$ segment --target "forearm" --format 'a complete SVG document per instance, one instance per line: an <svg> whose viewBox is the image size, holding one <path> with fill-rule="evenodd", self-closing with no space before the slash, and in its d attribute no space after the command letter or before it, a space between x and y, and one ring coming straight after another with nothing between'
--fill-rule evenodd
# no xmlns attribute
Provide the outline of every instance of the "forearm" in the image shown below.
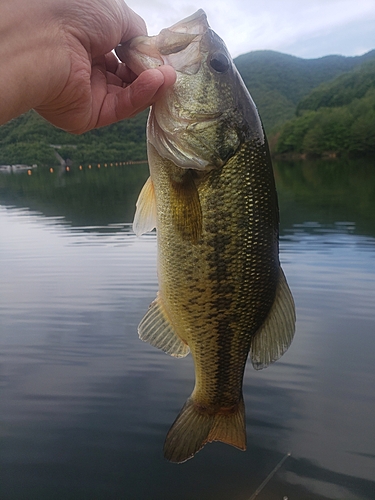
<svg viewBox="0 0 375 500"><path fill-rule="evenodd" d="M58 68L60 39L58 25L48 13L48 2L18 0L0 0L0 125L36 106L42 102L52 85L56 88L56 92L62 89L64 84L61 80L64 74L64 67ZM59 79L61 84L57 84Z"/></svg>

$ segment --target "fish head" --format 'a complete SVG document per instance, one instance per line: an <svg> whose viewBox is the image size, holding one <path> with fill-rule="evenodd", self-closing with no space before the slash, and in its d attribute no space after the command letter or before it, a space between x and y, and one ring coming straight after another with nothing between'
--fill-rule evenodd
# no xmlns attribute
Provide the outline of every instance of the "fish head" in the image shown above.
<svg viewBox="0 0 375 500"><path fill-rule="evenodd" d="M164 64L172 65L178 75L175 84L165 92L163 96L153 104L148 121L148 140L162 157L170 160L179 167L201 170L209 170L224 165L229 158L235 154L242 142L253 138L264 144L263 130L257 110L235 66L231 56L222 39L210 28L204 11L200 9L196 13L151 37L145 36L136 37L117 49L117 53L136 75L149 68L156 68Z"/></svg>

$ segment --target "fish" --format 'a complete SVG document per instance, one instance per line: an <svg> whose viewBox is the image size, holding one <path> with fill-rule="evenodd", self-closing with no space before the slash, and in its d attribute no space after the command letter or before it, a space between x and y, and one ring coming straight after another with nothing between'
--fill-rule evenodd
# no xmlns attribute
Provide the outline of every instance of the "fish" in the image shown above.
<svg viewBox="0 0 375 500"><path fill-rule="evenodd" d="M157 228L157 266L159 291L139 325L138 332L141 339L175 357L185 357L190 351L194 361L195 387L166 436L163 455L171 462L181 463L191 458L208 442L221 441L242 450L246 450L246 431L245 408L242 391L244 371L249 356L255 369L264 368L282 356L291 344L294 335L296 319L294 301L279 260L279 209L271 159L266 137L257 109L223 41L209 26L205 12L200 10L154 36L142 36L131 39L117 50L119 56L135 74L167 63L176 69L176 83L151 107L147 125L147 145L150 176L139 195L133 225L134 231L138 236Z"/></svg>

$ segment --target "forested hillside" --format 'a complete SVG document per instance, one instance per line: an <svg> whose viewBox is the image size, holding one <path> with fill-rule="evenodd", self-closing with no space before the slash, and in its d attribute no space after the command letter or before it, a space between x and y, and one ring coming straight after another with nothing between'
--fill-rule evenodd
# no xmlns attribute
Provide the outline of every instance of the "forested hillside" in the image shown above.
<svg viewBox="0 0 375 500"><path fill-rule="evenodd" d="M56 164L57 160L54 151L65 159L69 158L77 164L94 162L98 163L142 160L146 159L146 143L145 126L148 112L146 111L129 120L124 120L107 127L94 130L80 136L72 135L54 127L41 118L37 113L31 111L0 127L0 164L7 164L20 163L44 165Z"/></svg>
<svg viewBox="0 0 375 500"><path fill-rule="evenodd" d="M297 107L297 116L282 127L274 149L277 154L300 154L321 155L328 154L332 155L349 153L354 155L375 153L375 61L370 61L351 71L317 87L305 98L301 100Z"/></svg>
<svg viewBox="0 0 375 500"><path fill-rule="evenodd" d="M367 61L375 60L375 50L364 55L356 57L348 57L333 55L315 59L304 59L289 55L271 51L256 51L242 55L235 59L235 63L245 82L257 106L265 128L268 134L279 126L295 116L298 103L317 86L353 69Z"/></svg>
<svg viewBox="0 0 375 500"><path fill-rule="evenodd" d="M271 51L254 51L236 58L235 62L258 108L268 136L275 136L274 132L298 113L297 121L288 122L277 143L277 153L306 151L320 153L319 141L324 139L323 148L327 148L327 139L331 135L326 133L319 135L318 130L322 125L330 130L331 124L339 119L341 129L347 127L350 122L354 136L360 138L353 152L367 150L371 137L373 119L370 111L373 104L371 67L358 73L348 73L368 61L375 61L375 50L362 56L354 57L332 56L309 60ZM145 130L147 111L130 120L125 120L116 124L78 136L71 135L51 126L32 111L0 127L0 164L24 163L28 164L49 165L57 164L56 151L65 159L69 158L76 164L134 161L146 159ZM329 106L330 112L322 112L322 106ZM336 83L329 83L333 78L340 76ZM351 106L345 112L340 105ZM315 133L311 132L305 137L310 128L315 128ZM310 92L325 81L324 86Z"/></svg>

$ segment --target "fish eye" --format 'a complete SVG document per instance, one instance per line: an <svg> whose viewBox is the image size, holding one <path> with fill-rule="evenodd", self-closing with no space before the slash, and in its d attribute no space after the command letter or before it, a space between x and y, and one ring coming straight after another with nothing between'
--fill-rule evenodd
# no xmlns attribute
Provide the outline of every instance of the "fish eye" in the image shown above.
<svg viewBox="0 0 375 500"><path fill-rule="evenodd" d="M227 71L230 65L230 63L228 57L224 54L220 52L215 52L212 56L210 60L210 65L215 71L219 73L223 73Z"/></svg>

